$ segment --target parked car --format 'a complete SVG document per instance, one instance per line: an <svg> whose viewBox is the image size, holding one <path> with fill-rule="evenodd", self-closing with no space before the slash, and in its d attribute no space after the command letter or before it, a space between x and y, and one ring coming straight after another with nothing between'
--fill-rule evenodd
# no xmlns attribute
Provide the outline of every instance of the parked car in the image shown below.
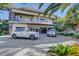
<svg viewBox="0 0 79 59"><path fill-rule="evenodd" d="M55 29L51 29L47 31L47 36L54 36L54 38L57 34Z"/></svg>
<svg viewBox="0 0 79 59"><path fill-rule="evenodd" d="M14 30L16 31L12 31L11 34L12 38L15 39L18 37L25 37L29 38L33 40L39 38L39 33L37 32L35 32L27 30Z"/></svg>

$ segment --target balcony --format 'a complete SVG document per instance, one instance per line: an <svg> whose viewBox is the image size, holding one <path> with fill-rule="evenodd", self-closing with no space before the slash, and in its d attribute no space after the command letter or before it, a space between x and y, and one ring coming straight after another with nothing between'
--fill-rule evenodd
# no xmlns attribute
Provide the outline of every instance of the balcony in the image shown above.
<svg viewBox="0 0 79 59"><path fill-rule="evenodd" d="M16 20L16 21L14 20L10 20L9 23L33 23L46 24L53 24L53 22L49 20L42 20L44 21L40 20L33 19L31 20L32 19L26 20L22 19L24 20Z"/></svg>

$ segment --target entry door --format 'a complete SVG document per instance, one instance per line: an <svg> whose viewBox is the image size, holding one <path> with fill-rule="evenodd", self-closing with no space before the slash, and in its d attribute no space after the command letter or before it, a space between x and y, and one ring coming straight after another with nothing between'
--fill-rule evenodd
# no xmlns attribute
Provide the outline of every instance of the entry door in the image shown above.
<svg viewBox="0 0 79 59"><path fill-rule="evenodd" d="M47 32L47 28L45 27L40 27L41 34L42 33L46 33Z"/></svg>

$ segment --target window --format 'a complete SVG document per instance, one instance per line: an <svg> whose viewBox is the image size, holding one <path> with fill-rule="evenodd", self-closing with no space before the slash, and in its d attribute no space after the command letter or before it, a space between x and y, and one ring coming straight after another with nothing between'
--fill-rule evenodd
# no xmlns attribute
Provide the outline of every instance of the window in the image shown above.
<svg viewBox="0 0 79 59"><path fill-rule="evenodd" d="M25 27L16 27L16 30L14 31L24 31L25 29Z"/></svg>
<svg viewBox="0 0 79 59"><path fill-rule="evenodd" d="M40 18L40 20L46 20L44 18Z"/></svg>
<svg viewBox="0 0 79 59"><path fill-rule="evenodd" d="M43 18L40 18L41 21L45 21L47 19Z"/></svg>
<svg viewBox="0 0 79 59"><path fill-rule="evenodd" d="M32 17L30 20L33 21Z"/></svg>
<svg viewBox="0 0 79 59"><path fill-rule="evenodd" d="M21 16L16 16L16 21L19 21L23 18Z"/></svg>

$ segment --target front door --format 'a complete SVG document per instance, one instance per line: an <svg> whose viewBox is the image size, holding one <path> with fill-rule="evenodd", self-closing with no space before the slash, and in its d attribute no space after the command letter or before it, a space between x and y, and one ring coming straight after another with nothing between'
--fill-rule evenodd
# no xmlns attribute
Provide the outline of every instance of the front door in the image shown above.
<svg viewBox="0 0 79 59"><path fill-rule="evenodd" d="M45 27L40 27L40 33L44 33L42 34L47 33L47 28Z"/></svg>

